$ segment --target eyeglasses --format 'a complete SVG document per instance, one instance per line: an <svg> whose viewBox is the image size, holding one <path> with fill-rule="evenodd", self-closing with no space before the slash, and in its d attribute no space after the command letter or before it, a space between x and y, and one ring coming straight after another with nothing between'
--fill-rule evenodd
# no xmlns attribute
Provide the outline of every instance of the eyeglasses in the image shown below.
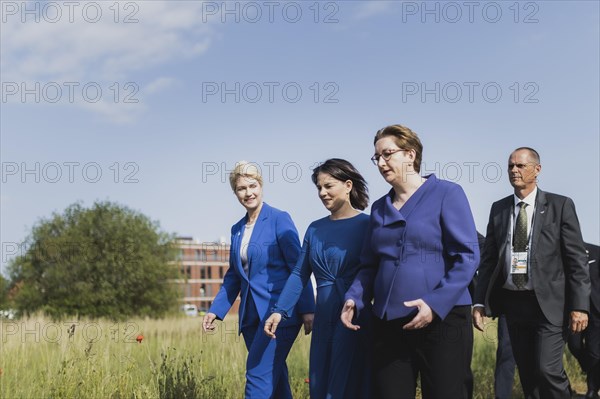
<svg viewBox="0 0 600 399"><path fill-rule="evenodd" d="M394 149L392 150L385 150L380 154L376 154L374 155L370 158L373 163L373 164L377 166L379 162L379 159L382 157L386 162L390 160L392 155L397 152L403 151L407 151L404 149Z"/></svg>

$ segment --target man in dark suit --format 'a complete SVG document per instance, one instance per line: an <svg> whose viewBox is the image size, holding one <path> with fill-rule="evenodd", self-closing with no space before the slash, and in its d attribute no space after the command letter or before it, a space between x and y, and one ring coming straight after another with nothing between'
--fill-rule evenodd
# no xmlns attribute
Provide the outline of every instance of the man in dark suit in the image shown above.
<svg viewBox="0 0 600 399"><path fill-rule="evenodd" d="M586 247L589 257L589 270L592 290L591 291L589 322L588 328L582 333L575 333L570 335L568 341L568 346L570 350L577 359L582 369L587 375L587 391L585 395L585 399L600 399L598 392L600 388L600 263L600 247L586 243Z"/></svg>
<svg viewBox="0 0 600 399"><path fill-rule="evenodd" d="M562 358L567 322L571 332L581 332L587 327L589 310L590 282L585 249L573 201L566 197L542 191L537 186L537 177L541 171L539 155L533 148L521 147L511 153L508 164L509 180L514 189L514 194L494 203L491 209L483 255L479 270L479 280L476 288L473 314L475 327L483 331L484 315L493 316L505 315L514 354L524 394L527 399L570 398L569 382L562 363Z"/></svg>
<svg viewBox="0 0 600 399"><path fill-rule="evenodd" d="M516 364L513 355L505 315L500 315L497 319L497 340L496 359L494 375L494 395L495 399L509 399L512 395L512 391ZM472 399L473 387L473 377L471 368L469 363L467 374L466 389L469 394L468 397ZM473 299L475 296L475 289L477 282L477 272L469 286L469 292ZM483 254L485 242L485 237L477 231L478 241L478 245L481 253Z"/></svg>

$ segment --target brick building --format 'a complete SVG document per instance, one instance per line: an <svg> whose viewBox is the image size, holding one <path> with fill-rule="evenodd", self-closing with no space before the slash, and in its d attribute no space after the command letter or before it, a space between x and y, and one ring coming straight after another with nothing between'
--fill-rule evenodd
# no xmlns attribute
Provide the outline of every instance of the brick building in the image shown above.
<svg viewBox="0 0 600 399"><path fill-rule="evenodd" d="M179 249L178 264L182 278L172 281L180 287L181 297L179 301L183 304L193 304L197 306L199 311L207 311L212 303L222 284L223 278L229 266L230 245L223 242L217 242L201 243L189 237L177 237L176 242ZM238 313L239 301L239 296L229 313Z"/></svg>

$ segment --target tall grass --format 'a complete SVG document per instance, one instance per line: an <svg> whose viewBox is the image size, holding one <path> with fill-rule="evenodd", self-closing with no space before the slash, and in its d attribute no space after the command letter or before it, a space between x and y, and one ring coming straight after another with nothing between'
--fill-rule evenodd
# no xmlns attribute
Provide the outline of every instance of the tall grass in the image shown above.
<svg viewBox="0 0 600 399"><path fill-rule="evenodd" d="M207 335L201 331L201 318L173 318L161 320L137 319L119 323L102 320L70 320L55 322L40 316L27 319L0 322L1 341L0 356L0 398L235 398L243 397L246 350L242 337L237 335L237 318L229 318L219 325L215 333ZM495 356L495 338L477 333L473 359L476 398L493 398L493 364ZM311 337L300 334L288 358L291 386L295 398L308 398L308 351ZM574 386L581 392L585 389L584 378L571 355L566 355L567 370ZM520 389L517 384L514 391L515 397L520 397Z"/></svg>

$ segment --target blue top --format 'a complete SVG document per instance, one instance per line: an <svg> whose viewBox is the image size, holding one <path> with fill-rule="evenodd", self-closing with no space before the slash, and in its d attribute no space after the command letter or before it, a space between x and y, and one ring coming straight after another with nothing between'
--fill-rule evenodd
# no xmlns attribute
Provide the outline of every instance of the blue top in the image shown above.
<svg viewBox="0 0 600 399"><path fill-rule="evenodd" d="M311 273L314 273L318 288L335 285L341 300L353 281L359 269L359 259L365 235L369 221L369 216L363 213L351 218L338 220L331 220L328 216L310 223L305 235L301 253L297 263L281 294L274 311L280 313L287 318L298 300L303 289L309 280ZM317 312L319 302L317 297Z"/></svg>
<svg viewBox="0 0 600 399"><path fill-rule="evenodd" d="M364 249L361 255L361 270L345 297L354 300L359 311L374 298L373 312L378 318L390 320L416 313L416 309L404 307L404 302L421 298L443 320L455 305L471 305L471 299L467 288L477 268L479 261L478 239L473 218L467 198L461 187L454 183L437 179L432 173L398 211L393 205L393 190L373 203L370 223Z"/></svg>
<svg viewBox="0 0 600 399"><path fill-rule="evenodd" d="M359 269L361 251L369 223L369 215L361 214L347 219L331 220L328 216L313 222L307 229L299 259L273 310L286 318L292 310L313 272L317 283L317 297L310 352L310 398L318 398L369 397L370 383L369 379L370 361L368 357L371 352L369 348L369 324L370 312L361 312L358 322L361 326L361 330L355 332L345 328L341 323L340 316L346 290L350 287Z"/></svg>

